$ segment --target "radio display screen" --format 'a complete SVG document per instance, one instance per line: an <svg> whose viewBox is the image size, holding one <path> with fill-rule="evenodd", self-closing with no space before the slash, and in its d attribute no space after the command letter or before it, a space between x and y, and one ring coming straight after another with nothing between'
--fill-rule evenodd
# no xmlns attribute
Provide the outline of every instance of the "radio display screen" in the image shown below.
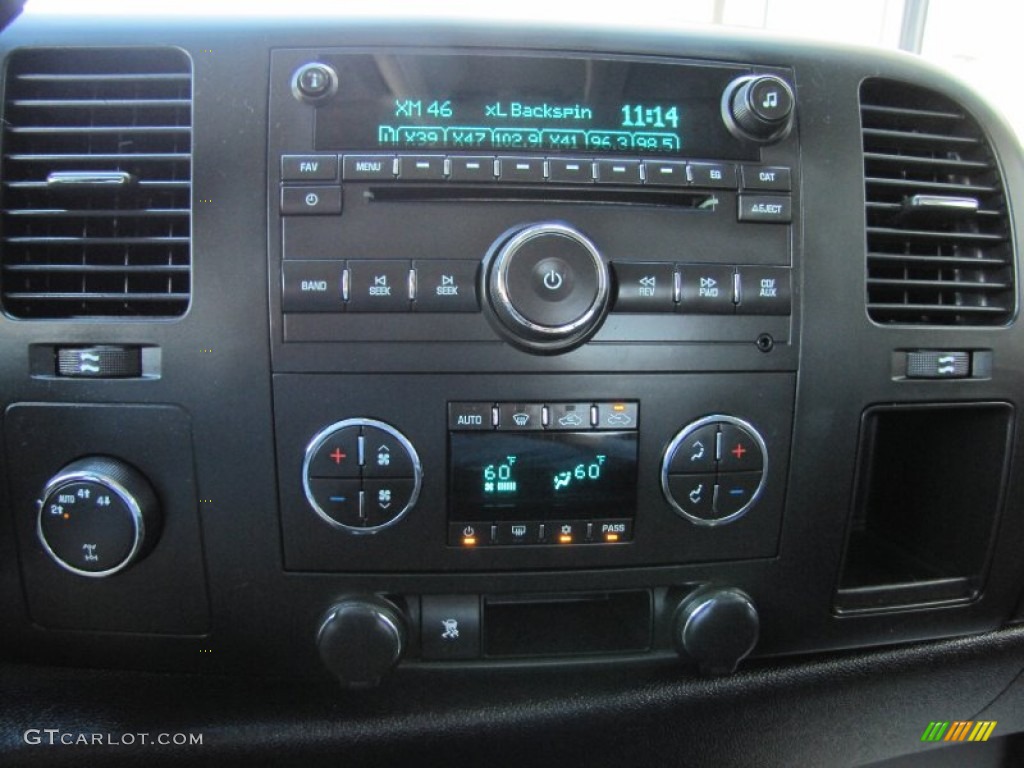
<svg viewBox="0 0 1024 768"><path fill-rule="evenodd" d="M731 80L748 71L742 68L593 58L458 54L353 54L324 57L338 71L338 94L316 109L315 145L318 150L391 151L511 152L655 155L731 159L757 159L757 149L729 134L720 113L721 94Z"/></svg>
<svg viewBox="0 0 1024 768"><path fill-rule="evenodd" d="M452 522L475 521L539 521L561 519L631 518L635 515L637 480L637 432L596 432L450 432L449 518Z"/></svg>

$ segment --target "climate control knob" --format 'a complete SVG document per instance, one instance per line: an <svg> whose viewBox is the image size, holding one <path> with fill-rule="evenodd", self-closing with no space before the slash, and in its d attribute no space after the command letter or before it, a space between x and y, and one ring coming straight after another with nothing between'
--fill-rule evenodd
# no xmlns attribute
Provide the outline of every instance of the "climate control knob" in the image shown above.
<svg viewBox="0 0 1024 768"><path fill-rule="evenodd" d="M610 282L608 268L601 254L590 239L570 225L559 222L543 222L507 231L493 244L484 263L487 314L498 331L512 342L529 351L542 353L566 351L584 342L596 331L607 312Z"/></svg>
<svg viewBox="0 0 1024 768"><path fill-rule="evenodd" d="M774 75L754 75L735 79L724 91L722 106L723 116L727 125L734 134L762 143L769 143L784 138L792 128L795 100L792 89L783 79Z"/></svg>
<svg viewBox="0 0 1024 768"><path fill-rule="evenodd" d="M161 525L161 515L156 495L148 481L138 470L119 460L106 457L88 457L68 464L47 483L38 502L37 536L47 554L61 567L77 575L96 578L110 576L124 570L147 554L155 542Z"/></svg>

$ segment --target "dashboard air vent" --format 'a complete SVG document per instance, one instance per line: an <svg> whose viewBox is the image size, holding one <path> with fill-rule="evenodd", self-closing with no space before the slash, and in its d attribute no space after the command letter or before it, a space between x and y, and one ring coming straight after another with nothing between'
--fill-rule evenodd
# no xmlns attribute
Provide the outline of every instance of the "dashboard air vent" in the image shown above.
<svg viewBox="0 0 1024 768"><path fill-rule="evenodd" d="M860 88L865 177L867 237L867 299L869 316L878 323L976 326L1006 324L1014 314L1013 252L1002 180L980 126L960 105L934 92L895 81L870 78Z"/></svg>
<svg viewBox="0 0 1024 768"><path fill-rule="evenodd" d="M16 318L139 317L171 317L183 315L189 305L191 254L191 65L186 53L176 49L30 49L14 52L7 61L3 114L2 213L0 234L3 306L7 313Z"/></svg>

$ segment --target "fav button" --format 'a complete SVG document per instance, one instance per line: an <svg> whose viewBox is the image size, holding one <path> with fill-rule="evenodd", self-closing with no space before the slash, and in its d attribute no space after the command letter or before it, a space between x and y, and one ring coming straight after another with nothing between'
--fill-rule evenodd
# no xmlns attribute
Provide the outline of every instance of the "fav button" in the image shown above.
<svg viewBox="0 0 1024 768"><path fill-rule="evenodd" d="M332 181L337 178L338 170L338 155L325 155L283 155L281 159L281 166L282 180L289 181L314 180L319 181Z"/></svg>

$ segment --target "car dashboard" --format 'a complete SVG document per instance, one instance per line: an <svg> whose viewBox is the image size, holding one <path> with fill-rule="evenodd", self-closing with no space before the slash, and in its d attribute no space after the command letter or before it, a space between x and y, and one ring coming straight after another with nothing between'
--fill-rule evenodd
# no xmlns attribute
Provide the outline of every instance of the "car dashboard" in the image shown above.
<svg viewBox="0 0 1024 768"><path fill-rule="evenodd" d="M3 755L19 764L238 762L497 764L862 765L902 755L995 747L947 744L958 723L978 724L975 742L1024 730L1023 490L1018 441L1024 374L1016 203L1024 187L1024 155L1010 127L970 88L913 56L738 33L366 18L56 17L26 13L3 30L0 250L0 379L3 449L0 579ZM102 747L32 742L31 729L114 738ZM151 746L125 733L202 732L202 744Z"/></svg>

